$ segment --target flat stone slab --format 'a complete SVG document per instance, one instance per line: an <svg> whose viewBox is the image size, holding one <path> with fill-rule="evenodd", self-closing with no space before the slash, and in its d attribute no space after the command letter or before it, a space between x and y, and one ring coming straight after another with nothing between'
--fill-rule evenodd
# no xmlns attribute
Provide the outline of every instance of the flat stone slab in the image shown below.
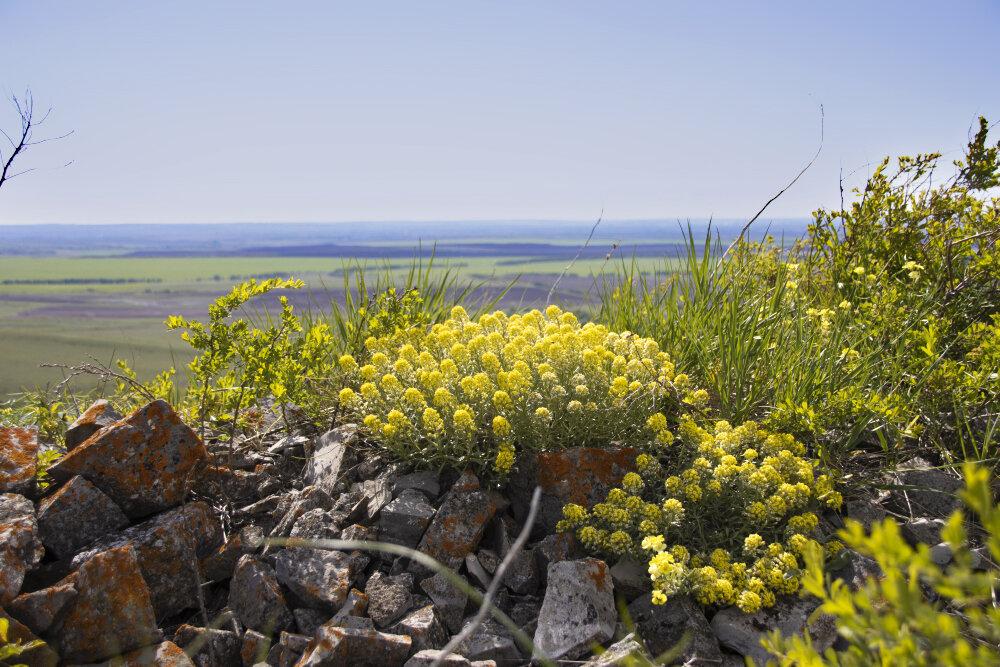
<svg viewBox="0 0 1000 667"><path fill-rule="evenodd" d="M393 635L371 630L365 630L332 626L327 625L320 628L315 637L308 645L297 667L338 667L348 665L360 667L379 667L391 665L402 665L410 654L411 638L404 635Z"/></svg>
<svg viewBox="0 0 1000 667"><path fill-rule="evenodd" d="M133 520L173 507L182 502L203 467L208 464L206 450L195 432L181 421L180 417L166 401L156 400L137 410L126 418L101 429L49 468L50 476L63 483L76 475L82 475L106 494Z"/></svg>
<svg viewBox="0 0 1000 667"><path fill-rule="evenodd" d="M357 439L357 425L348 424L329 431L320 436L315 446L313 454L306 463L302 475L305 484L317 486L332 495L342 474L346 468L354 463L355 457L351 447Z"/></svg>
<svg viewBox="0 0 1000 667"><path fill-rule="evenodd" d="M78 591L73 583L67 582L44 589L21 595L9 603L8 608L9 612L37 635L45 634L62 611L78 597Z"/></svg>
<svg viewBox="0 0 1000 667"><path fill-rule="evenodd" d="M37 459L38 450L37 431L34 427L0 427L0 493L30 494L35 489L36 483Z"/></svg>

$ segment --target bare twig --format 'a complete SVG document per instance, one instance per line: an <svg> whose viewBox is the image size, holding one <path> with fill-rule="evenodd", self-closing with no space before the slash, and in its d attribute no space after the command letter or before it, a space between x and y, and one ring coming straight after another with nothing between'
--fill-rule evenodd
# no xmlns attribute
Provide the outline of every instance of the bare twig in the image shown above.
<svg viewBox="0 0 1000 667"><path fill-rule="evenodd" d="M87 363L76 365L70 365L54 363L41 363L40 367L47 367L60 368L70 372L68 376L55 386L55 391L61 390L73 377L81 375L96 375L103 381L113 378L126 384L149 401L154 401L157 397L143 385L133 378L118 372L114 371L92 357L95 363Z"/></svg>
<svg viewBox="0 0 1000 667"><path fill-rule="evenodd" d="M15 94L11 99L20 117L21 131L13 137L1 129L0 132L11 146L10 153L5 160L1 151L0 153L0 186L17 176L36 170L31 167L18 172L12 172L12 166L16 158L23 153L30 147L65 138L74 132L71 131L59 136L52 137L36 140L32 139L33 130L45 122L51 112L51 108L39 119L35 117L33 97L29 89L20 100Z"/></svg>
<svg viewBox="0 0 1000 667"><path fill-rule="evenodd" d="M824 141L824 113L822 105L820 106L821 118L821 141L816 153L806 166L796 175L794 179L780 191L765 203L764 205L751 220L747 222L736 239L731 244L723 254L722 258L726 257L743 238L750 227L762 214L766 208L788 190L813 164L818 157L822 149Z"/></svg>
<svg viewBox="0 0 1000 667"><path fill-rule="evenodd" d="M597 227L601 223L603 216L603 208L598 218L593 226L585 242L580 248L578 252L571 262L564 268L562 272L553 284L547 296L546 303L547 307L550 303L553 295L559 283L576 262L579 258L584 250L589 244Z"/></svg>

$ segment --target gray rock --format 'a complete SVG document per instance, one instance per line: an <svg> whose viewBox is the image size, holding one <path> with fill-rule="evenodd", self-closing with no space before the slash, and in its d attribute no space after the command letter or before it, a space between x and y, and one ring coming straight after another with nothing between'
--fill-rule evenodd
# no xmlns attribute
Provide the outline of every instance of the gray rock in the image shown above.
<svg viewBox="0 0 1000 667"><path fill-rule="evenodd" d="M251 556L242 556L237 566L230 584L228 605L235 613L237 617L244 626L268 635L291 626L294 620L289 610L284 596L281 591L274 571L269 565Z"/></svg>
<svg viewBox="0 0 1000 667"><path fill-rule="evenodd" d="M18 494L0 494L0 550L9 548L15 558L20 560L26 570L32 570L40 563L44 553L41 528L36 520L35 509L31 501Z"/></svg>
<svg viewBox="0 0 1000 667"><path fill-rule="evenodd" d="M248 628L243 635L241 652L242 664L246 666L264 663L271 647L271 643L270 636Z"/></svg>
<svg viewBox="0 0 1000 667"><path fill-rule="evenodd" d="M361 667L385 667L389 665L402 665L410 654L411 640L409 636L388 634L370 630L364 630L326 625L322 627L306 648L298 667L340 667L346 665Z"/></svg>
<svg viewBox="0 0 1000 667"><path fill-rule="evenodd" d="M435 513L434 509L427 501L423 493L414 489L405 489L381 511L380 529L385 541L411 548L415 547L419 542Z"/></svg>
<svg viewBox="0 0 1000 667"><path fill-rule="evenodd" d="M237 633L230 630L226 630L197 627L185 624L179 627L174 634L173 642L178 646L185 649L185 653L196 667L214 667L218 665L234 665L239 664L241 660L242 638Z"/></svg>
<svg viewBox="0 0 1000 667"><path fill-rule="evenodd" d="M838 635L833 617L822 613L810 623L809 618L819 605L819 601L814 598L780 597L774 607L760 610L753 614L747 614L735 607L723 609L713 617L710 624L720 645L754 660L758 664L764 664L773 656L760 644L768 632L779 629L785 637L800 635L808 628L814 648L821 653L832 646Z"/></svg>
<svg viewBox="0 0 1000 667"><path fill-rule="evenodd" d="M394 498L398 497L404 491L408 489L413 489L421 492L429 499L434 501L440 493L440 476L438 472L428 470L426 471L419 471L404 475L396 480L393 485L392 492Z"/></svg>
<svg viewBox="0 0 1000 667"><path fill-rule="evenodd" d="M953 560L953 553L949 543L943 542L930 548L930 557L932 562L941 567L945 566Z"/></svg>
<svg viewBox="0 0 1000 667"><path fill-rule="evenodd" d="M331 619L330 613L324 610L304 607L300 607L292 611L296 626L299 633L308 636L314 636L319 627Z"/></svg>
<svg viewBox="0 0 1000 667"><path fill-rule="evenodd" d="M520 595L533 595L538 591L540 580L536 558L532 550L518 552L511 561L503 579L504 585L513 593Z"/></svg>
<svg viewBox="0 0 1000 667"><path fill-rule="evenodd" d="M651 657L636 637L634 633L630 633L599 655L584 663L582 667L612 667L632 665L637 661L648 661L648 664L654 664Z"/></svg>
<svg viewBox="0 0 1000 667"><path fill-rule="evenodd" d="M346 468L354 464L355 457L352 448L357 438L357 425L349 424L324 433L317 441L312 457L306 462L302 474L303 482L308 485L314 485L332 495Z"/></svg>
<svg viewBox="0 0 1000 667"><path fill-rule="evenodd" d="M470 553L465 556L465 568L473 582L479 584L479 586L485 590L489 588L492 578L479 561L475 554Z"/></svg>
<svg viewBox="0 0 1000 667"><path fill-rule="evenodd" d="M630 602L642 596L650 596L652 588L652 584L648 570L648 562L625 557L620 559L610 569L616 593L624 596L626 600Z"/></svg>
<svg viewBox="0 0 1000 667"><path fill-rule="evenodd" d="M202 564L205 578L209 581L221 581L231 577L238 561L245 555L252 554L264 544L264 532L260 526L249 525L241 529L239 533L230 536L226 543L215 552L203 560Z"/></svg>
<svg viewBox="0 0 1000 667"><path fill-rule="evenodd" d="M275 571L278 581L285 585L305 606L326 609L333 613L340 609L347 597L352 577L352 562L350 556L341 552L303 547L282 549L275 557Z"/></svg>
<svg viewBox="0 0 1000 667"><path fill-rule="evenodd" d="M369 579L366 586L365 592L368 597L368 614L377 626L385 628L408 612L413 607L412 584L412 576L406 574L395 576L388 576L376 571Z"/></svg>
<svg viewBox="0 0 1000 667"><path fill-rule="evenodd" d="M80 475L74 477L55 493L39 503L38 518L42 542L49 551L58 558L69 557L82 547L107 534L121 529L129 524L129 520L118 506L105 494Z"/></svg>
<svg viewBox="0 0 1000 667"><path fill-rule="evenodd" d="M304 453L306 444L309 442L309 438L301 435L291 435L280 439L280 440L266 449L269 454L284 454L290 451L300 451Z"/></svg>
<svg viewBox="0 0 1000 667"><path fill-rule="evenodd" d="M852 591L856 591L865 585L869 578L882 578L885 574L875 560L850 549L843 549L832 562L828 565L828 569L839 579L848 585Z"/></svg>
<svg viewBox="0 0 1000 667"><path fill-rule="evenodd" d="M440 656L441 650L425 649L417 652L405 663L403 667L432 667ZM442 667L470 667L471 663L468 659L461 655L451 653L441 663Z"/></svg>
<svg viewBox="0 0 1000 667"><path fill-rule="evenodd" d="M553 659L577 659L588 653L592 643L602 644L613 637L617 615L613 592L613 585L608 566L602 561L590 558L577 561L563 561L550 565L547 578L548 582L534 637L535 647Z"/></svg>
<svg viewBox="0 0 1000 667"><path fill-rule="evenodd" d="M280 636L278 645L272 648L272 652L278 653L276 662L279 667L293 667L299 663L305 651L309 645L311 638L305 635L283 631ZM271 660L271 654L269 653L269 663Z"/></svg>
<svg viewBox="0 0 1000 667"><path fill-rule="evenodd" d="M0 427L0 493L11 493L32 495L36 488L37 456L39 447L37 437L37 429L33 427Z"/></svg>
<svg viewBox="0 0 1000 667"><path fill-rule="evenodd" d="M886 504L895 511L905 516L918 517L947 518L954 510L961 508L961 502L957 495L962 486L960 478L940 469L933 468L929 462L917 456L899 465L889 477L890 484L918 487L913 489L891 489Z"/></svg>
<svg viewBox="0 0 1000 667"><path fill-rule="evenodd" d="M582 558L586 555L579 546L574 536L566 533L547 535L533 550L535 554L542 585L546 585L548 568L551 564L565 560L574 560Z"/></svg>
<svg viewBox="0 0 1000 667"><path fill-rule="evenodd" d="M420 581L420 587L431 599L438 610L445 625L451 633L456 634L461 631L464 611L468 602L468 596L460 589L454 585L443 574L437 573L433 576Z"/></svg>
<svg viewBox="0 0 1000 667"><path fill-rule="evenodd" d="M844 504L844 509L848 517L853 520L860 522L864 527L866 532L870 532L873 525L877 523L881 523L886 517L887 513L885 509L879 502L878 498L873 495L864 495L862 496L845 499Z"/></svg>
<svg viewBox="0 0 1000 667"><path fill-rule="evenodd" d="M313 541L320 540L337 539L340 535L340 529L327 510L317 507L302 514L296 521L289 534L289 538L293 540ZM304 546L310 546L307 542Z"/></svg>
<svg viewBox="0 0 1000 667"><path fill-rule="evenodd" d="M67 450L71 450L88 439L92 435L102 428L122 419L124 417L113 409L106 399L99 399L90 405L85 412L78 416L76 420L67 428L65 435L65 443Z"/></svg>
<svg viewBox="0 0 1000 667"><path fill-rule="evenodd" d="M519 665L525 663L525 658L519 650L511 633L492 618L488 618L456 647L456 652L466 657L471 661L482 660L493 660L498 665L508 666ZM470 618L465 621L466 625L471 622Z"/></svg>
<svg viewBox="0 0 1000 667"><path fill-rule="evenodd" d="M10 615L22 623L37 635L42 635L47 632L55 620L78 596L78 592L72 581L41 590L21 595L9 603L8 608Z"/></svg>
<svg viewBox="0 0 1000 667"><path fill-rule="evenodd" d="M412 651L416 652L425 649L440 649L448 643L448 635L434 606L430 605L411 612L389 630L390 634L405 635L410 636L412 640Z"/></svg>
<svg viewBox="0 0 1000 667"><path fill-rule="evenodd" d="M901 526L901 532L903 536L910 544L915 546L920 543L928 545L932 545L940 543L941 539L941 531L945 525L944 519L918 518L905 521Z"/></svg>
<svg viewBox="0 0 1000 667"><path fill-rule="evenodd" d="M385 507L392 501L392 484L393 480L386 478L381 478L373 480L367 480L362 483L362 494L368 500L367 509L367 522L374 521L381 511Z"/></svg>
<svg viewBox="0 0 1000 667"><path fill-rule="evenodd" d="M653 605L650 594L646 593L632 602L628 607L629 614L638 634L651 654L655 657L678 646L684 637L685 633L689 633L690 639L678 657L666 664L676 664L688 662L695 664L706 663L721 660L721 650L701 607L687 596L675 596L662 605Z"/></svg>

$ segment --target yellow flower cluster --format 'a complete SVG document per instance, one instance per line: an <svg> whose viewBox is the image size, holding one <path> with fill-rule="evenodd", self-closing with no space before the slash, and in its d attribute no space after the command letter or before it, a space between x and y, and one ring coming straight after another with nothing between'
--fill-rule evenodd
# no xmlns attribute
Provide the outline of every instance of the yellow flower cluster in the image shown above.
<svg viewBox="0 0 1000 667"><path fill-rule="evenodd" d="M687 417L681 418L676 437L663 435L668 423L664 415L655 415L646 422L657 443L674 442L657 456L646 453L637 458L638 473L627 473L619 487L610 491L606 502L595 505L590 512L576 505L566 505L558 530L576 533L584 547L594 552L614 556L628 555L648 559L654 602L661 603L679 592L689 593L704 605L736 605L748 612L773 605L777 594L796 592L800 584L800 558L813 545L818 518L814 510L840 507L841 499L830 478L816 470L813 463L803 458L804 448L789 435L766 432L750 422L735 428L722 420L709 432ZM831 543L829 553L840 547Z"/></svg>
<svg viewBox="0 0 1000 667"><path fill-rule="evenodd" d="M537 450L589 444L604 446L615 440L647 438L646 422L652 414L670 413L677 405L673 363L654 341L589 323L581 326L574 315L551 305L545 311L509 316L497 311L472 322L460 306L453 309L448 320L427 330L414 328L366 341L367 364L345 355L339 361L350 387L340 392L340 405L360 418L372 435L396 454L426 466L460 466L507 475L515 460L516 448Z"/></svg>

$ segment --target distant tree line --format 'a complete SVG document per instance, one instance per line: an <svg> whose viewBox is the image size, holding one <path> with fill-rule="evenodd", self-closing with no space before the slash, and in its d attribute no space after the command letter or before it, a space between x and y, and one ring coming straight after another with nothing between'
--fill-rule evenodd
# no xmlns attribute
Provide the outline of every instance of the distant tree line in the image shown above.
<svg viewBox="0 0 1000 667"><path fill-rule="evenodd" d="M74 285L97 284L101 285L116 284L153 283L160 283L164 280L160 278L65 278L61 279L7 279L0 281L1 285Z"/></svg>

